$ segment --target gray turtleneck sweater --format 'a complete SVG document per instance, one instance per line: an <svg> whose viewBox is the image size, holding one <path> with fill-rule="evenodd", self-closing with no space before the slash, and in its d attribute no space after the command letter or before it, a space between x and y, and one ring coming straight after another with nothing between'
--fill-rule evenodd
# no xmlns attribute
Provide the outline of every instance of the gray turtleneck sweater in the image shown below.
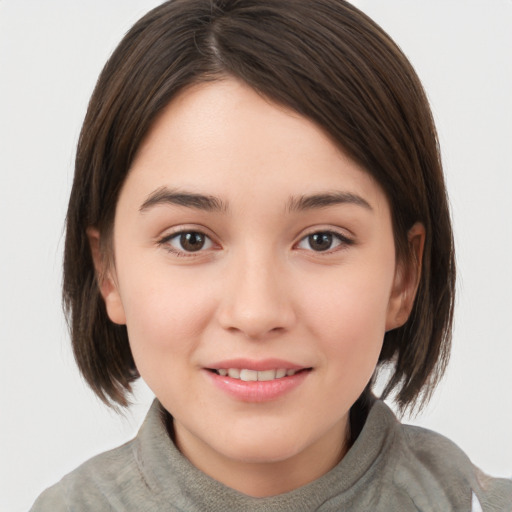
<svg viewBox="0 0 512 512"><path fill-rule="evenodd" d="M386 404L378 400L372 407L360 435L340 463L328 473L313 482L288 493L266 498L252 498L217 482L193 466L177 449L169 437L163 421L159 402L155 400L136 438L122 446L93 458L66 476L58 483L44 492L33 505L31 512L133 511L138 512L224 512L228 511L263 512L349 511L354 512L447 512L512 511L512 480L490 478L478 471L460 449L446 438L424 429L400 424Z"/></svg>

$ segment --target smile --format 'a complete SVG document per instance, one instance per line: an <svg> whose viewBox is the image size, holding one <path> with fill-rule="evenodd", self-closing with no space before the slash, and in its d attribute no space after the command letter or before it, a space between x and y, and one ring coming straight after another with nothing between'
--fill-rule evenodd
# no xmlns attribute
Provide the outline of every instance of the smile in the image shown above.
<svg viewBox="0 0 512 512"><path fill-rule="evenodd" d="M282 368L259 371L248 369L231 368L227 369L221 368L219 369L212 369L211 371L223 377L228 376L228 377L246 382L254 382L256 381L265 382L292 376L300 372L310 370L308 369L303 369L299 370L295 369L288 369Z"/></svg>
<svg viewBox="0 0 512 512"><path fill-rule="evenodd" d="M238 401L257 403L273 401L283 397L302 384L312 372L313 368L267 368L257 370L244 368L237 368L205 368L209 381L219 390Z"/></svg>

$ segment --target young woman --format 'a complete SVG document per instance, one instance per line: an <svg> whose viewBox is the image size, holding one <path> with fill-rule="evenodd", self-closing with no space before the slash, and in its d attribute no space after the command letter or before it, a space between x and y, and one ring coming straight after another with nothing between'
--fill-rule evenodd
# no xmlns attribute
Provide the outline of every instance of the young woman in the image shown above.
<svg viewBox="0 0 512 512"><path fill-rule="evenodd" d="M402 410L424 405L445 369L450 344L455 275L452 234L435 130L424 92L408 61L384 32L350 4L340 0L176 0L163 4L140 20L124 38L102 72L89 106L78 147L74 182L68 210L64 270L64 295L77 362L88 383L107 404L127 406L131 383L141 375L157 397L138 436L128 444L88 461L38 498L32 510L401 510L507 510L512 500L512 482L484 477L454 444L433 432L400 425L386 405L371 393L376 375L384 366L393 369L382 398L392 394Z"/></svg>

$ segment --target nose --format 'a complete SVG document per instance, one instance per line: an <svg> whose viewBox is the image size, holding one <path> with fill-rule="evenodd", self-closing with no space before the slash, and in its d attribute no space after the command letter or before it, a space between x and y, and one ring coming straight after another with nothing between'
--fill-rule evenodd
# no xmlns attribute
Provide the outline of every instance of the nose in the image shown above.
<svg viewBox="0 0 512 512"><path fill-rule="evenodd" d="M286 272L275 261L270 255L264 256L251 255L230 263L229 275L224 283L223 296L218 312L218 318L222 327L230 332L239 333L252 340L263 339L290 330L296 319L294 310L291 290Z"/></svg>

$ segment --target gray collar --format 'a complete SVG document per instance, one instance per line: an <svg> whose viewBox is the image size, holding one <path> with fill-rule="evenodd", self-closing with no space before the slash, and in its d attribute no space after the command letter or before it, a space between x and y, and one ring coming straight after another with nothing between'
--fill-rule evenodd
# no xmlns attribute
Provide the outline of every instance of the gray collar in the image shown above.
<svg viewBox="0 0 512 512"><path fill-rule="evenodd" d="M286 512L295 512L317 510L337 510L344 504L348 507L352 499L374 480L377 473L386 462L386 454L392 444L398 422L389 407L381 401L376 401L369 413L367 420L358 438L340 463L322 477L300 488L284 494L266 498L252 498L226 486L208 476L193 466L179 451L171 440L164 425L162 405L155 399L133 445L135 456L140 473L162 510L171 504L183 511L192 512L200 511L219 512L229 510L257 512L275 511Z"/></svg>

